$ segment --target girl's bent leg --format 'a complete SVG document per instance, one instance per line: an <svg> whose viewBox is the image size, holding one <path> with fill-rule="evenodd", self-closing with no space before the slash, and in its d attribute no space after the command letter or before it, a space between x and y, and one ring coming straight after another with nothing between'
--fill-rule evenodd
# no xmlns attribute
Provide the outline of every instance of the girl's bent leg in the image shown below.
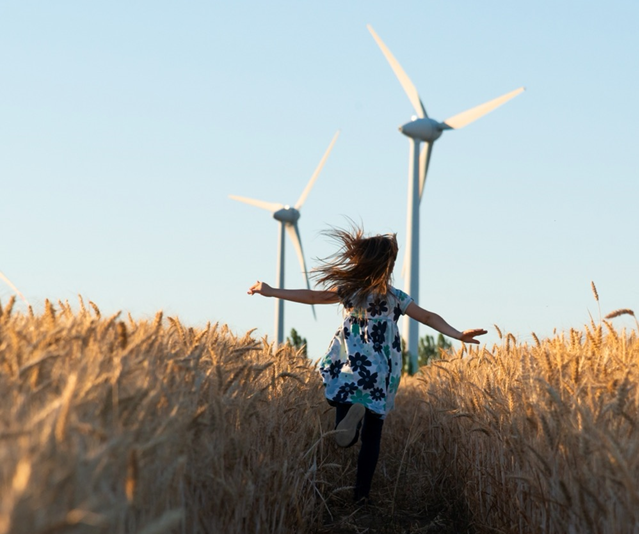
<svg viewBox="0 0 639 534"><path fill-rule="evenodd" d="M380 450L382 429L384 421L379 415L372 412L367 409L364 419L361 435L362 443L358 459L358 467L354 497L356 502L368 497Z"/></svg>

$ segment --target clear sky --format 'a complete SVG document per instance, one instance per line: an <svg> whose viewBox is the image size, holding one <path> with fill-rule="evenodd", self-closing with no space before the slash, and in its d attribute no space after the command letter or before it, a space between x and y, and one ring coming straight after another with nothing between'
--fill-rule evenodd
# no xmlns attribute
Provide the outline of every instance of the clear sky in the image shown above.
<svg viewBox="0 0 639 534"><path fill-rule="evenodd" d="M98 304L105 315L121 310L143 319L161 309L195 327L220 320L240 334L255 327L257 335L273 335L274 302L245 292L256 279L275 281L278 227L268 212L229 200L231 194L292 205L296 202L337 129L343 132L302 210L300 230L308 266L334 249L320 233L330 225L344 226L347 216L362 222L368 232L397 232L402 254L406 230L408 140L396 130L415 112L365 25L371 24L414 81L430 117L441 120L523 85L526 92L463 130L447 132L436 142L421 210L421 286L418 303L441 314L458 328L488 327L487 343L497 341L493 323L523 340L586 324L600 315L589 284L596 282L603 314L623 306L639 311L638 172L639 106L639 4L636 0L440 1L270 1L107 1L1 1L0 6L0 268L40 312L45 298L77 301L78 293ZM316 322L307 306L286 303L285 330L295 327L308 341L311 357L321 356L340 319L335 306L319 308ZM286 287L302 287L305 279L288 240ZM0 281L0 299L5 303L13 291ZM618 318L618 326L633 326L627 318ZM398 267L394 285L404 287Z"/></svg>

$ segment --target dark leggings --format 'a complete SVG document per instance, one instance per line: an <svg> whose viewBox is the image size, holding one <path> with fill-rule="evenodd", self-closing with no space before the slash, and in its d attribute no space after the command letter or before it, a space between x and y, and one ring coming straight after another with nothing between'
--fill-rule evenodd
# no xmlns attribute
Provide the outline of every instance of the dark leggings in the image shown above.
<svg viewBox="0 0 639 534"><path fill-rule="evenodd" d="M361 430L361 439L362 443L358 458L358 464L356 482L354 496L356 501L368 497L370 491L372 479L374 474L379 455L383 421L380 415L366 409ZM336 408L336 427L345 416L352 405L348 404L330 402L330 404ZM357 434L351 446L356 443L358 438Z"/></svg>

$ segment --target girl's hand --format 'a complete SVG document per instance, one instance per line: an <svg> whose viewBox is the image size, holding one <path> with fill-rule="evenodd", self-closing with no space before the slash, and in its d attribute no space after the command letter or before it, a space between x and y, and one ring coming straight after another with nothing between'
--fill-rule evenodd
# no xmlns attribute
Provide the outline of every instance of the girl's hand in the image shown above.
<svg viewBox="0 0 639 534"><path fill-rule="evenodd" d="M269 297L273 295L272 287L267 284L268 283L258 281L246 292L250 295L256 294L260 294L263 296Z"/></svg>
<svg viewBox="0 0 639 534"><path fill-rule="evenodd" d="M483 335L487 333L487 330L481 329L472 329L463 331L461 336L459 340L466 343L479 344L479 340L473 339L477 336Z"/></svg>

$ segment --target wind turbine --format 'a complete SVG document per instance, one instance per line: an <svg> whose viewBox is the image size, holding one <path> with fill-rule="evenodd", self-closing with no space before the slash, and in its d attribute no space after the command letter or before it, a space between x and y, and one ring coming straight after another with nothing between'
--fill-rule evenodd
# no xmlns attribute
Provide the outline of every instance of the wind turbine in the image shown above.
<svg viewBox="0 0 639 534"><path fill-rule="evenodd" d="M4 281L29 307L29 303L27 300L14 284L1 272L0 273L0 279Z"/></svg>
<svg viewBox="0 0 639 534"><path fill-rule="evenodd" d="M460 129L487 114L524 91L522 87L483 104L460 113L442 122L429 118L415 86L387 47L375 32L369 24L368 29L382 51L407 95L417 115L412 117L411 121L399 127L400 132L409 137L410 143L407 223L407 241L404 265L406 291L417 299L419 292L419 208L425 184L434 142L440 137L445 130ZM414 320L406 318L403 328L403 336L407 343L407 349L410 355L412 369L416 371L418 352L418 325ZM424 145L420 155L419 147L421 141Z"/></svg>
<svg viewBox="0 0 639 534"><path fill-rule="evenodd" d="M279 289L284 287L285 230L289 234L294 246L306 280L306 286L310 289L309 281L302 248L298 225L298 221L301 215L300 210L319 175L340 133L338 129L319 164L294 207L287 205L262 201L239 196L229 195L232 199L262 208L271 212L273 217L280 223L278 242L278 259L276 277ZM276 342L278 346L283 343L284 335L284 301L276 298L275 309L275 324ZM314 318L316 310L312 306Z"/></svg>

